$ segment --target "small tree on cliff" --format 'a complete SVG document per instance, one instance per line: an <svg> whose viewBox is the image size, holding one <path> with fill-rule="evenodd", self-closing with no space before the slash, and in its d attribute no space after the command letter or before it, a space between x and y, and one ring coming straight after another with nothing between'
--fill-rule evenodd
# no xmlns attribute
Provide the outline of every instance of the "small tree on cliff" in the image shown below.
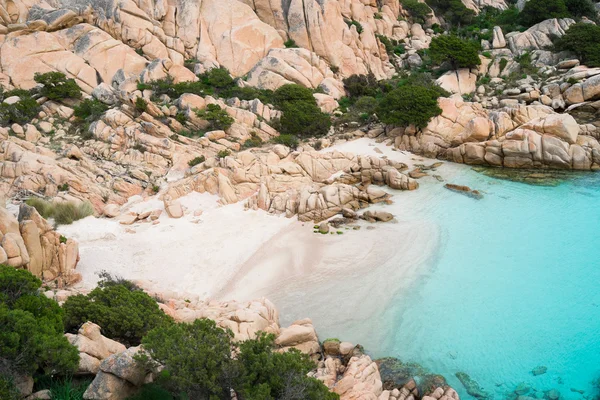
<svg viewBox="0 0 600 400"><path fill-rule="evenodd" d="M388 124L405 127L410 125L414 125L418 128L424 128L432 118L442 113L442 111L437 102L440 93L434 89L422 86L414 86L410 85L395 89L386 95L379 105L377 110L377 114L381 121Z"/></svg>
<svg viewBox="0 0 600 400"><path fill-rule="evenodd" d="M476 43L462 39L454 35L441 35L433 38L428 53L431 59L434 64L440 65L446 62L450 63L453 69L474 67L480 65L481 61L478 54L479 47Z"/></svg>

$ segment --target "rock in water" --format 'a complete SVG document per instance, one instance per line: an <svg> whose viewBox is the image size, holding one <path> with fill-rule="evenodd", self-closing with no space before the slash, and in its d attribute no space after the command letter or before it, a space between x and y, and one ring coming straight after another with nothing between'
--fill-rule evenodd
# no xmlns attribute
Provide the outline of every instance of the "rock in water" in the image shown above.
<svg viewBox="0 0 600 400"><path fill-rule="evenodd" d="M478 200L483 198L483 196L478 190L474 190L467 186L458 185L452 184L445 184L444 187L450 190L463 194Z"/></svg>
<svg viewBox="0 0 600 400"><path fill-rule="evenodd" d="M480 387L480 385L470 377L467 373L463 372L457 372L455 375L460 381L466 389L468 394L479 399L486 399L490 398L490 395Z"/></svg>
<svg viewBox="0 0 600 400"><path fill-rule="evenodd" d="M537 366L530 372L535 376L536 376L544 374L547 372L547 367L545 366Z"/></svg>

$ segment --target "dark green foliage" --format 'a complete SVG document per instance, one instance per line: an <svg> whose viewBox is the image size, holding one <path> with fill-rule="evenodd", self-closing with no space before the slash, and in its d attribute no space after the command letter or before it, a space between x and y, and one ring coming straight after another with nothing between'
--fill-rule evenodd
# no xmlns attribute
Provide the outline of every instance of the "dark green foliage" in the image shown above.
<svg viewBox="0 0 600 400"><path fill-rule="evenodd" d="M353 109L360 113L372 114L375 113L378 104L377 100L373 97L368 96L364 96L357 99L353 106Z"/></svg>
<svg viewBox="0 0 600 400"><path fill-rule="evenodd" d="M577 18L586 17L593 20L598 20L598 13L593 3L589 0L565 0L565 4L567 8L569 13L572 17Z"/></svg>
<svg viewBox="0 0 600 400"><path fill-rule="evenodd" d="M585 23L579 23L571 26L563 36L555 41L555 47L559 50L565 50L574 52L582 62L584 64L590 67L600 67L600 27L596 25Z"/></svg>
<svg viewBox="0 0 600 400"><path fill-rule="evenodd" d="M86 99L84 100L74 107L74 115L81 120L90 123L97 120L108 110L108 106L93 97L92 99Z"/></svg>
<svg viewBox="0 0 600 400"><path fill-rule="evenodd" d="M133 396L128 398L127 400L174 400L174 398L169 391L154 383L143 385L140 390L137 394Z"/></svg>
<svg viewBox="0 0 600 400"><path fill-rule="evenodd" d="M211 130L225 130L229 128L235 121L226 111L216 104L208 104L204 110L197 110L196 113L197 116L209 122Z"/></svg>
<svg viewBox="0 0 600 400"><path fill-rule="evenodd" d="M401 4L403 9L407 11L411 16L415 22L424 23L427 18L432 14L431 8L426 4L420 2L416 0L401 0Z"/></svg>
<svg viewBox="0 0 600 400"><path fill-rule="evenodd" d="M78 220L94 214L94 210L89 202L78 203L68 202L53 203L37 198L30 198L25 202L29 205L33 207L45 218L53 218L55 223L58 225L70 224Z"/></svg>
<svg viewBox="0 0 600 400"><path fill-rule="evenodd" d="M191 324L181 323L151 330L143 339L142 343L145 349L154 361L163 365L168 373L168 378L165 386L173 393L184 393L189 399L223 399L231 397L228 389L233 385L228 375L232 368L233 360L231 356L231 332L217 327L214 321L206 319L197 319ZM146 361L143 355L137 358L142 362Z"/></svg>
<svg viewBox="0 0 600 400"><path fill-rule="evenodd" d="M379 35L377 34L376 36L384 46L386 48L386 52L390 55L394 54L401 55L399 54L404 54L405 50L405 48L403 44L402 44L398 41L394 39L391 39L383 35Z"/></svg>
<svg viewBox="0 0 600 400"><path fill-rule="evenodd" d="M427 4L433 8L437 16L442 16L446 23L453 26L466 25L470 23L475 16L475 12L464 5L461 0L426 0Z"/></svg>
<svg viewBox="0 0 600 400"><path fill-rule="evenodd" d="M274 93L274 103L283 113L279 122L279 130L283 133L298 136L321 136L327 133L331 125L331 120L329 116L321 111L318 106L311 90L299 85L289 84L280 87Z"/></svg>
<svg viewBox="0 0 600 400"><path fill-rule="evenodd" d="M108 337L126 344L135 345L139 344L142 337L153 328L170 323L170 319L158 306L154 299L132 285L112 282L100 283L98 287L87 295L79 295L68 297L63 306L65 313L64 324L67 331L75 333L84 322L91 321L101 326L104 335Z"/></svg>
<svg viewBox="0 0 600 400"><path fill-rule="evenodd" d="M243 144L242 147L244 148L259 147L263 144L263 140L254 132L251 133L251 138L247 139Z"/></svg>
<svg viewBox="0 0 600 400"><path fill-rule="evenodd" d="M377 92L377 88L378 84L376 79L374 75L371 73L367 75L353 75L347 78L343 79L344 86L349 97L354 98L365 96L375 96Z"/></svg>
<svg viewBox="0 0 600 400"><path fill-rule="evenodd" d="M519 11L517 7L513 5L505 10L501 10L493 7L484 7L478 15L473 20L469 25L455 31L461 36L479 41L483 39L488 40L492 40L492 29L496 26L500 26L504 33L515 31L524 30L519 24ZM487 33L481 33L484 29L488 31Z"/></svg>
<svg viewBox="0 0 600 400"><path fill-rule="evenodd" d="M191 168L192 167L201 163L205 161L205 156L198 156L188 162L188 164Z"/></svg>
<svg viewBox="0 0 600 400"><path fill-rule="evenodd" d="M212 87L216 88L221 89L229 87L234 84L233 78L230 75L226 68L221 67L219 68L214 68L200 75L199 76L200 81L206 85Z"/></svg>
<svg viewBox="0 0 600 400"><path fill-rule="evenodd" d="M295 136L287 134L282 134L278 136L277 136L272 139L273 143L280 144L281 144L290 148L293 149L297 148L298 144L298 140Z"/></svg>
<svg viewBox="0 0 600 400"><path fill-rule="evenodd" d="M161 387L151 388L151 395L158 400L170 400L169 396L159 389L166 388L173 395L194 399L231 399L231 389L236 392L238 400L300 399L305 400L334 400L339 398L337 394L332 393L318 380L305 375L316 366L308 357L295 350L285 353L273 352L274 336L261 333L257 338L240 343L237 349L232 340L232 333L217 327L213 320L199 319L190 324L175 324L150 331L142 343L147 353L138 355L137 359L141 364L153 368L158 362L166 368L159 380ZM233 359L232 354L236 349L237 357Z"/></svg>
<svg viewBox="0 0 600 400"><path fill-rule="evenodd" d="M62 325L62 313L57 303L38 292L42 282L26 270L17 270L12 267L0 265L0 375L8 378L16 373L32 374L39 371L49 374L66 374L74 372L77 367L79 360L78 350L63 336ZM9 384L0 382L0 386L7 386L2 390L10 391Z"/></svg>
<svg viewBox="0 0 600 400"><path fill-rule="evenodd" d="M350 28L353 26L355 26L357 31L359 34L363 32L363 28L361 24L358 21L345 19L345 21L348 27Z"/></svg>
<svg viewBox="0 0 600 400"><path fill-rule="evenodd" d="M504 69L505 69L508 63L508 60L505 58L501 58L499 64L499 68L501 73Z"/></svg>
<svg viewBox="0 0 600 400"><path fill-rule="evenodd" d="M217 154L217 158L222 159L220 158L224 158L230 155L231 154L229 150L220 150Z"/></svg>
<svg viewBox="0 0 600 400"><path fill-rule="evenodd" d="M21 400L22 398L21 393L17 389L13 382L11 375L4 373L6 374L0 374L0 399L5 400Z"/></svg>
<svg viewBox="0 0 600 400"><path fill-rule="evenodd" d="M529 27L545 20L553 18L561 18L568 17L569 13L563 0L529 0L525 5L519 16L520 22L525 26Z"/></svg>
<svg viewBox="0 0 600 400"><path fill-rule="evenodd" d="M91 383L91 379L88 379L77 381L70 377L59 379L53 379L50 384L50 388L51 398L54 400L83 400L83 395Z"/></svg>
<svg viewBox="0 0 600 400"><path fill-rule="evenodd" d="M292 39L288 39L288 40L284 42L284 46L287 48L296 48L298 47L294 40Z"/></svg>
<svg viewBox="0 0 600 400"><path fill-rule="evenodd" d="M239 362L241 379L237 385L237 391L243 399L294 399L317 400L338 399L337 395L328 391L326 387L315 379L305 375L316 366L308 356L294 349L284 353L273 352L275 335L260 333L256 339L243 342L239 345L239 353L237 361Z"/></svg>
<svg viewBox="0 0 600 400"><path fill-rule="evenodd" d="M204 130L192 128L190 129L183 130L178 133L179 135L184 136L190 138L200 137L204 136L206 132Z"/></svg>
<svg viewBox="0 0 600 400"><path fill-rule="evenodd" d="M22 125L29 122L37 116L41 108L28 91L20 90L16 90L5 92L0 87L0 125L5 126L15 123ZM3 102L3 100L12 96L17 96L21 99L13 104L7 104Z"/></svg>
<svg viewBox="0 0 600 400"><path fill-rule="evenodd" d="M381 121L385 123L400 126L405 126L414 125L418 128L424 128L432 118L442 113L437 103L437 99L440 94L435 89L423 86L411 85L407 85L394 90L386 95L379 105L377 110L377 114Z"/></svg>
<svg viewBox="0 0 600 400"><path fill-rule="evenodd" d="M148 107L147 101L143 98L141 97L137 97L134 104L136 109L140 112L146 112Z"/></svg>
<svg viewBox="0 0 600 400"><path fill-rule="evenodd" d="M446 62L450 63L453 69L464 68L470 68L481 64L478 54L479 47L476 43L462 39L454 35L441 35L433 38L428 53L433 63L437 65L440 65Z"/></svg>
<svg viewBox="0 0 600 400"><path fill-rule="evenodd" d="M81 98L81 89L77 84L74 79L68 78L62 72L50 72L42 74L36 73L34 77L35 82L44 85L40 90L41 95L51 100L60 100L68 98L76 99Z"/></svg>
<svg viewBox="0 0 600 400"><path fill-rule="evenodd" d="M532 64L531 55L528 51L524 53L515 57L515 61L519 64L520 69L522 73L531 75L532 74L536 74L537 72L537 68Z"/></svg>

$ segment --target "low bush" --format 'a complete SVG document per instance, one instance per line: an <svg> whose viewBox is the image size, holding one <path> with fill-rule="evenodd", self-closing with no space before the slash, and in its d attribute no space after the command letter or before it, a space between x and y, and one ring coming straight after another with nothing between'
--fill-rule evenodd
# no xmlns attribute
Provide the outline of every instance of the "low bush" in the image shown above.
<svg viewBox="0 0 600 400"><path fill-rule="evenodd" d="M296 149L298 146L299 142L296 136L288 134L280 134L280 135L273 138L272 142L276 144L281 144L288 147L292 149Z"/></svg>
<svg viewBox="0 0 600 400"><path fill-rule="evenodd" d="M469 25L475 17L475 12L464 5L461 0L427 0L426 3L433 8L437 16L443 18L446 22L446 24L453 26Z"/></svg>
<svg viewBox="0 0 600 400"><path fill-rule="evenodd" d="M127 400L175 400L175 399L168 390L165 389L156 383L150 383L142 386L137 394L131 397L127 398Z"/></svg>
<svg viewBox="0 0 600 400"><path fill-rule="evenodd" d="M600 67L600 26L586 23L578 23L570 27L564 35L556 40L554 44L556 49L570 51L576 54L582 63L590 67Z"/></svg>
<svg viewBox="0 0 600 400"><path fill-rule="evenodd" d="M564 1L565 0L529 0L524 7L519 15L519 21L525 26L529 27L545 20L553 18L561 18L568 17L569 13Z"/></svg>
<svg viewBox="0 0 600 400"><path fill-rule="evenodd" d="M439 91L428 87L415 85L409 85L394 90L386 95L380 103L377 110L377 114L381 121L385 123L400 126L405 126L414 125L418 128L424 128L432 118L442 113L442 111L437 102L439 95Z"/></svg>
<svg viewBox="0 0 600 400"><path fill-rule="evenodd" d="M353 98L357 98L363 96L376 96L378 83L375 77L371 72L367 75L351 75L350 77L343 79L343 83L346 91L349 97Z"/></svg>
<svg viewBox="0 0 600 400"><path fill-rule="evenodd" d="M5 126L15 123L22 125L29 122L33 119L36 118L41 108L28 91L17 90L6 92L0 89L0 125ZM19 101L13 104L9 104L2 102L7 98L12 97L13 96L19 96Z"/></svg>
<svg viewBox="0 0 600 400"><path fill-rule="evenodd" d="M50 392L52 400L83 400L83 395L91 383L92 379L74 380L70 377L59 379L53 379L50 384Z"/></svg>
<svg viewBox="0 0 600 400"><path fill-rule="evenodd" d="M416 0L401 0L401 4L403 9L407 11L411 16L415 22L423 24L429 16L431 16L432 12L431 8L425 3L422 3Z"/></svg>
<svg viewBox="0 0 600 400"><path fill-rule="evenodd" d="M216 88L221 89L227 88L234 84L234 80L226 69L222 67L211 69L204 73L199 76L200 81L207 86Z"/></svg>
<svg viewBox="0 0 600 400"><path fill-rule="evenodd" d="M134 104L137 111L138 110L140 112L146 112L148 107L148 103L147 102L144 98L140 97L137 97Z"/></svg>
<svg viewBox="0 0 600 400"><path fill-rule="evenodd" d="M227 130L235 121L226 111L216 104L208 104L205 109L196 111L196 115L201 118L209 122L211 130Z"/></svg>
<svg viewBox="0 0 600 400"><path fill-rule="evenodd" d="M73 222L91 215L95 212L92 206L89 202L76 203L70 202L50 202L36 198L30 198L25 202L29 205L33 207L45 218L53 218L55 223L58 225L67 225L73 223Z"/></svg>
<svg viewBox="0 0 600 400"><path fill-rule="evenodd" d="M289 39L283 43L286 48L296 48L298 47L296 43L293 39Z"/></svg>
<svg viewBox="0 0 600 400"><path fill-rule="evenodd" d="M75 371L79 362L79 354L77 348L71 345L63 335L62 326L62 313L57 303L45 297L39 290L41 286L41 281L26 270L21 270L8 266L0 265L0 297L2 301L0 305L0 376L7 378L4 381L0 380L0 393L4 391L10 395L11 389L10 378L16 374L26 374L30 375L37 372L48 374L69 374Z"/></svg>
<svg viewBox="0 0 600 400"><path fill-rule="evenodd" d="M328 114L323 113L318 106L311 90L299 85L293 84L280 86L274 93L274 100L275 106L282 111L282 115L277 126L281 132L285 134L299 136L321 136L327 133L331 125L331 120Z"/></svg>
<svg viewBox="0 0 600 400"><path fill-rule="evenodd" d="M101 281L97 287L87 295L79 295L68 297L63 306L65 313L64 323L66 331L75 333L84 322L91 321L101 326L104 335L125 344L132 345L138 345L144 335L152 329L171 322L170 318L161 310L155 300L147 294L133 285L111 281Z"/></svg>
<svg viewBox="0 0 600 400"><path fill-rule="evenodd" d="M263 140L254 132L252 132L250 138L244 141L242 147L245 148L259 147L263 144Z"/></svg>
<svg viewBox="0 0 600 400"><path fill-rule="evenodd" d="M430 45L428 54L434 64L439 65L447 62L451 65L452 69L465 68L470 68L480 65L481 61L478 54L479 45L473 42L462 39L454 35L441 35L433 38Z"/></svg>
<svg viewBox="0 0 600 400"><path fill-rule="evenodd" d="M224 158L230 155L232 153L228 150L220 150L217 154L217 158L222 159L220 158Z"/></svg>
<svg viewBox="0 0 600 400"><path fill-rule="evenodd" d="M67 78L66 75L60 72L50 72L46 73L36 73L34 76L34 81L44 86L40 90L41 95L51 100L60 100L68 98L76 99L81 98L81 88L79 87L74 79Z"/></svg>
<svg viewBox="0 0 600 400"><path fill-rule="evenodd" d="M9 374L5 373L0 375L0 399L7 400L21 400L22 396L21 394L15 385L13 379Z"/></svg>
<svg viewBox="0 0 600 400"><path fill-rule="evenodd" d="M348 27L351 28L353 25L356 29L358 31L356 32L360 34L363 32L363 28L361 24L357 21L353 20L345 19L345 21Z"/></svg>
<svg viewBox="0 0 600 400"><path fill-rule="evenodd" d="M191 167L195 166L199 164L200 164L205 161L205 156L198 156L188 162L188 165Z"/></svg>
<svg viewBox="0 0 600 400"><path fill-rule="evenodd" d="M594 21L598 21L598 12L591 0L565 0L565 4L570 15L575 18L579 18L586 17Z"/></svg>
<svg viewBox="0 0 600 400"><path fill-rule="evenodd" d="M95 98L87 99L82 101L74 107L74 115L79 119L86 122L90 123L99 119L107 111L109 107Z"/></svg>

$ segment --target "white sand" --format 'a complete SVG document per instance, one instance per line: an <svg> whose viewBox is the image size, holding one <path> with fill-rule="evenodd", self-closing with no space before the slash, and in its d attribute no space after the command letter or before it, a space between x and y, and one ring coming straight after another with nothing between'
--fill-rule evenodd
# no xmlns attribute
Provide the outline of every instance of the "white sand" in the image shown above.
<svg viewBox="0 0 600 400"><path fill-rule="evenodd" d="M60 233L79 240L81 257L78 269L83 275L83 287L93 287L98 279L97 272L105 270L125 278L147 280L157 290L196 294L201 298L246 300L266 295L279 309L283 325L307 316L314 321L320 336L338 336L366 345L381 343L385 338L385 312L396 293L406 287L424 271L436 255L440 233L435 222L415 219L411 210L422 207L428 198L428 187L441 184L432 177L420 179L421 189L411 192L388 191L394 195L392 205L378 204L371 209L383 209L395 215L398 222L374 224L359 222L360 230L342 230L343 234L323 235L313 233L313 225L259 211L244 211L241 203L219 207L215 196L193 193L180 200L189 209L183 219L171 219L163 213L158 224L140 223L129 226L119 225L116 220L88 218L61 228ZM408 164L436 162L407 153L401 153L367 138L339 145L323 151L338 150L377 156L376 146L388 157ZM163 208L161 200L153 199L131 206L136 211ZM447 177L458 173L455 166L445 164L437 172ZM196 208L204 211L200 217L192 216ZM136 233L128 233L126 229L134 229Z"/></svg>

